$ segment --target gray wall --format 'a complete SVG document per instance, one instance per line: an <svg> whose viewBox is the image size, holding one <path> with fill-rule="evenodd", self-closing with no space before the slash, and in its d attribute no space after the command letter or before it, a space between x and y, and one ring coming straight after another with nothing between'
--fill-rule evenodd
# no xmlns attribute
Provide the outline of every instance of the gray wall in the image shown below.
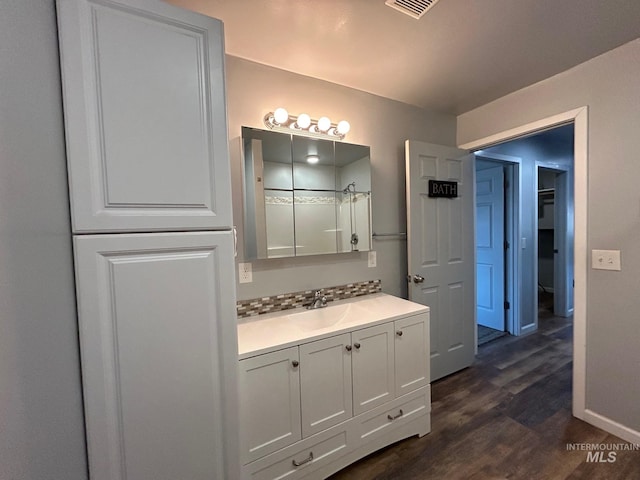
<svg viewBox="0 0 640 480"><path fill-rule="evenodd" d="M53 0L1 0L0 5L0 480L87 479L86 466L70 230L55 12Z"/></svg>
<svg viewBox="0 0 640 480"><path fill-rule="evenodd" d="M371 146L373 230L380 233L406 231L404 140L411 139L447 145L455 145L455 117L431 112L345 87L258 64L234 57L227 57L227 86L229 129L232 170L234 221L238 228L240 250L237 261L243 261L241 162L240 157L240 135L242 126L265 128L262 122L265 114L280 106L286 107L291 114L309 113L314 119L327 114L334 122L345 118L351 123L351 130L344 141ZM367 268L367 252L253 261L253 283L238 285L238 297L243 299L372 279L382 279L383 291L406 297L406 241L395 238L372 243L377 253L377 268Z"/></svg>
<svg viewBox="0 0 640 480"><path fill-rule="evenodd" d="M638 127L640 121L640 38L567 71L462 115L458 116L458 144L463 144L552 115L588 105L588 219L587 249L621 249L622 272L588 270L587 283L586 408L640 432L640 347L638 279L640 275L640 250L637 245L640 234L640 192L638 185L640 166L638 159Z"/></svg>

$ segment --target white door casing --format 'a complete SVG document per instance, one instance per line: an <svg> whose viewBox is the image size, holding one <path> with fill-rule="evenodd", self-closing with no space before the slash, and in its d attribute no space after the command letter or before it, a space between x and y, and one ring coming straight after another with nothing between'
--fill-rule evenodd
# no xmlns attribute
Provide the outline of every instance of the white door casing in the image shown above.
<svg viewBox="0 0 640 480"><path fill-rule="evenodd" d="M497 166L486 169L476 171L476 281L477 295L476 304L478 324L501 331L505 330L504 302L505 298L504 271L504 175L502 166Z"/></svg>
<svg viewBox="0 0 640 480"><path fill-rule="evenodd" d="M196 232L186 233L130 234L81 236L75 238L76 281L89 464L92 480L153 480L182 478L205 480L226 478L224 454L235 435L236 424L226 425L225 413L235 418L237 352L221 346L237 340L234 303L224 300L235 295L233 282L228 281L229 274L233 274L233 240L230 232ZM235 472L236 465L227 465L228 472Z"/></svg>
<svg viewBox="0 0 640 480"><path fill-rule="evenodd" d="M461 149L408 140L405 145L406 159L408 251L409 299L430 307L431 341L431 382L468 366L473 362L475 347L475 305L474 204L473 157ZM428 198L428 180L445 180L458 182L458 198ZM421 283L415 283L420 277L424 279Z"/></svg>
<svg viewBox="0 0 640 480"><path fill-rule="evenodd" d="M154 0L58 0L58 15L72 222L73 233L125 231L131 232L230 228L232 224L230 178L224 84L224 40L222 23L218 20Z"/></svg>
<svg viewBox="0 0 640 480"><path fill-rule="evenodd" d="M586 408L586 348L587 282L588 256L587 252L588 182L588 107L585 106L563 112L468 142L459 146L466 149L475 150L531 133L570 122L574 122L574 235L574 320L572 414L578 418L585 420L632 442L637 440L637 435L629 434L628 430L616 423L603 418Z"/></svg>
<svg viewBox="0 0 640 480"><path fill-rule="evenodd" d="M570 316L573 312L573 238L571 215L570 207L571 199L570 182L572 174L568 171L558 171L556 176L554 222L555 233L554 238L554 290L554 315L565 317Z"/></svg>

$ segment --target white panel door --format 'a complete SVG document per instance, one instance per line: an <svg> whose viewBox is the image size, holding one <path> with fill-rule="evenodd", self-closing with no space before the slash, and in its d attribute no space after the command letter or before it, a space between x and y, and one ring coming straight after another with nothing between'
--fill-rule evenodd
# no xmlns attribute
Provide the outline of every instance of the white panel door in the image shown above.
<svg viewBox="0 0 640 480"><path fill-rule="evenodd" d="M473 362L475 347L474 216L473 158L460 149L414 141L406 141L406 159L408 251L408 272L410 276L409 299L430 307L431 382L468 366ZM458 183L458 198L432 198L428 196L428 180L454 181Z"/></svg>
<svg viewBox="0 0 640 480"><path fill-rule="evenodd" d="M362 413L391 400L395 397L394 358L394 327L392 322L352 332L352 340L353 402L354 416Z"/></svg>
<svg viewBox="0 0 640 480"><path fill-rule="evenodd" d="M246 464L289 445L301 439L301 422L299 360L298 346L246 359L240 361L240 401L241 451L242 463Z"/></svg>
<svg viewBox="0 0 640 480"><path fill-rule="evenodd" d="M300 372L302 423L302 437L307 437L346 420L352 417L352 398L351 335L347 333L341 335L300 345Z"/></svg>
<svg viewBox="0 0 640 480"><path fill-rule="evenodd" d="M58 0L58 15L73 232L144 231L227 228L231 226L230 177L225 101L223 28L220 21L153 0Z"/></svg>
<svg viewBox="0 0 640 480"><path fill-rule="evenodd" d="M395 393L398 397L429 384L429 313L412 316L394 322L395 330Z"/></svg>
<svg viewBox="0 0 640 480"><path fill-rule="evenodd" d="M476 282L477 294L476 303L478 324L505 332L505 313L504 306L505 296L504 273L504 175L502 165L490 168L476 171Z"/></svg>
<svg viewBox="0 0 640 480"><path fill-rule="evenodd" d="M231 232L230 233L155 234L82 236L75 239L77 291L90 477L94 480L168 480L183 479L198 480L225 479L236 474L237 460L229 457L225 468L225 450L234 449L237 442L237 347L236 322L234 283L233 247Z"/></svg>

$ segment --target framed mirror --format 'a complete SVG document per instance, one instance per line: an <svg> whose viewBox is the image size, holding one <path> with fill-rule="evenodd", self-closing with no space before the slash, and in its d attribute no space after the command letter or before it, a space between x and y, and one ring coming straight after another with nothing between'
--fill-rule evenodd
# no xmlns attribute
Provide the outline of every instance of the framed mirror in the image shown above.
<svg viewBox="0 0 640 480"><path fill-rule="evenodd" d="M242 132L244 200L244 221L245 255L247 259L259 259L336 253L371 250L371 194L370 149L364 146L243 127Z"/></svg>

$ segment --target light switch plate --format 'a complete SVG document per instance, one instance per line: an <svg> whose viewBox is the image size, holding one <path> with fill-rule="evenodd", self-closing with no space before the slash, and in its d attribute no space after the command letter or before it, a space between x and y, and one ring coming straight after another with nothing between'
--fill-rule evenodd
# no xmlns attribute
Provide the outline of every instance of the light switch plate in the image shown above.
<svg viewBox="0 0 640 480"><path fill-rule="evenodd" d="M243 284L244 283L252 283L252 263L239 263L238 266L239 283Z"/></svg>
<svg viewBox="0 0 640 480"><path fill-rule="evenodd" d="M620 250L597 250L593 249L592 252L592 268L595 269L608 270L621 271L621 263Z"/></svg>
<svg viewBox="0 0 640 480"><path fill-rule="evenodd" d="M377 255L376 251L369 251L368 254L368 267L376 267L377 263Z"/></svg>

